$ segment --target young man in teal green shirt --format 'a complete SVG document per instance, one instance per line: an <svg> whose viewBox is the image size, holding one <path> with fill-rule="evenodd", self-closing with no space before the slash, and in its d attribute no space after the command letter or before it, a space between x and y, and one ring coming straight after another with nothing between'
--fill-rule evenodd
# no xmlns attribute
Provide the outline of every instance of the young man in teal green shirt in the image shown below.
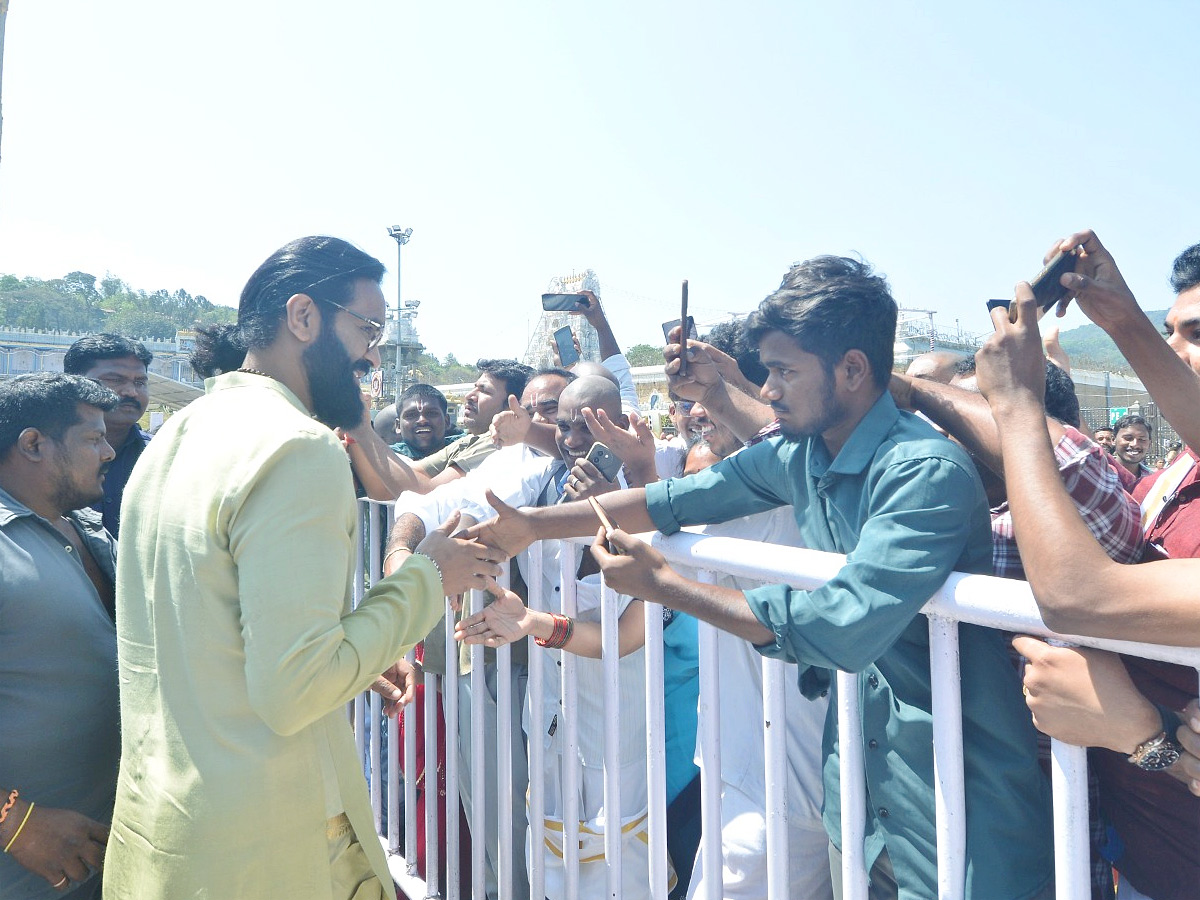
<svg viewBox="0 0 1200 900"><path fill-rule="evenodd" d="M790 504L808 548L847 554L846 564L825 586L806 592L778 584L744 592L691 581L670 570L660 554L619 530L613 539L626 554L614 557L598 544L594 550L615 590L682 610L759 645L760 652L798 663L801 688L810 695L831 689L830 668L861 673L861 718L867 789L865 856L875 898L936 898L936 847L928 625L918 612L953 570L990 573L991 538L985 494L967 454L916 417L897 409L886 389L892 369L896 306L885 281L861 261L823 256L794 267L746 323L769 377L761 392L777 418L782 432L695 475L607 496L604 505L627 532L674 532L686 525L720 521ZM966 887L967 900L1027 900L1051 895L1052 869L1048 788L1036 762L1034 734L1001 634L965 624L960 629L966 800ZM475 529L477 536L511 554L536 539L593 533L599 524L585 503L509 511ZM825 821L838 884L841 832L836 703L831 702L824 738ZM711 412L746 400L714 383L698 397ZM666 369L679 382L677 346Z"/></svg>

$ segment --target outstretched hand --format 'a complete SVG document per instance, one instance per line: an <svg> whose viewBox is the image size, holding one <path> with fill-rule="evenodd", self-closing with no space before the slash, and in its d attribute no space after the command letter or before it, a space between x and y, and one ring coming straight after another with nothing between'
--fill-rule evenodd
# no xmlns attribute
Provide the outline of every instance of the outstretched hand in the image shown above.
<svg viewBox="0 0 1200 900"><path fill-rule="evenodd" d="M1016 322L1009 322L1009 310L1001 307L990 312L996 329L977 354L977 383L982 394L987 398L993 409L1014 400L1036 403L1039 408L1043 407L1045 386L1045 366L1044 353L1038 325L1038 305L1029 284L1021 281L1016 287Z"/></svg>
<svg viewBox="0 0 1200 900"><path fill-rule="evenodd" d="M603 571L606 585L620 593L650 602L662 602L665 583L673 573L664 556L645 542L618 529L607 532L602 527L598 532L591 548L592 555Z"/></svg>
<svg viewBox="0 0 1200 900"><path fill-rule="evenodd" d="M382 710L387 717L395 717L405 705L409 704L414 698L418 679L424 674L420 663L410 662L405 659L401 659L376 679L370 686L370 690L380 694L383 699Z"/></svg>
<svg viewBox="0 0 1200 900"><path fill-rule="evenodd" d="M505 559L505 554L466 537L451 537L458 525L460 514L456 511L441 525L424 538L418 546L417 551L431 558L441 570L443 590L446 595L462 594L471 589L486 589L495 584L495 578L502 572L499 563Z"/></svg>
<svg viewBox="0 0 1200 900"><path fill-rule="evenodd" d="M455 639L468 644L480 644L493 648L516 641L528 635L531 629L530 611L516 594L509 590L499 587L488 591L495 600L479 612L463 619L455 627Z"/></svg>
<svg viewBox="0 0 1200 900"><path fill-rule="evenodd" d="M506 558L511 558L537 540L537 535L532 523L530 514L523 509L510 507L489 490L485 493L489 504L497 513L497 517L472 526L463 533L463 537L487 547L499 550Z"/></svg>

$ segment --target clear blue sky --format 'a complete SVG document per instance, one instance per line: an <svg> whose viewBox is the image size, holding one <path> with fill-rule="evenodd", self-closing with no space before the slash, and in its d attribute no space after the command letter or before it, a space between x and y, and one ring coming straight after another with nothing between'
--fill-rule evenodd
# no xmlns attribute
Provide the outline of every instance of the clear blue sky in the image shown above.
<svg viewBox="0 0 1200 900"><path fill-rule="evenodd" d="M1176 252L1200 239L1196 53L1200 5L1187 3L994 4L754 2L453 3L388 0L217 0L197 5L148 0L12 0L5 48L3 156L0 162L0 272L49 278L74 270L114 274L143 289L181 289L232 305L253 268L277 246L303 233L329 233L350 239L389 264L385 293L394 298L395 247L386 225L414 228L404 259L404 297L423 301L416 325L430 352L460 356L519 355L552 275L594 267L621 343L660 342L659 322L677 315L678 281L689 278L693 310L700 320L750 308L772 289L791 262L821 253L860 253L888 275L901 305L937 310L942 326L987 331L984 302L1034 274L1050 241L1080 227L1093 226L1114 252L1145 308L1169 305L1166 274Z"/></svg>

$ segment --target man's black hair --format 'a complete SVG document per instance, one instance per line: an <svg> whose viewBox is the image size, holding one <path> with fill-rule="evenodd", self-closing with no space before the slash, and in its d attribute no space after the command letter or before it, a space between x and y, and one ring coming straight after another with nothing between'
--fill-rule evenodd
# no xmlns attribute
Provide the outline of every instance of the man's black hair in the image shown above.
<svg viewBox="0 0 1200 900"><path fill-rule="evenodd" d="M80 421L78 406L84 404L106 412L114 408L119 402L118 395L84 376L70 374L41 372L17 376L0 384L0 459L6 458L25 429L32 428L57 441L61 441L67 430Z"/></svg>
<svg viewBox="0 0 1200 900"><path fill-rule="evenodd" d="M1113 425L1106 423L1102 423L1093 428L1093 433L1101 431L1111 431L1115 433L1115 429Z"/></svg>
<svg viewBox="0 0 1200 900"><path fill-rule="evenodd" d="M75 375L84 375L99 361L133 356L148 369L153 357L141 342L111 333L99 333L81 338L69 347L64 357L63 364L65 373Z"/></svg>
<svg viewBox="0 0 1200 900"><path fill-rule="evenodd" d="M786 274L779 288L765 299L746 321L746 340L757 346L769 331L778 331L791 337L802 350L819 358L828 374L850 349L862 350L870 364L874 382L878 388L885 389L892 374L898 308L884 277L875 274L867 263L845 257L820 256L796 265Z"/></svg>
<svg viewBox="0 0 1200 900"><path fill-rule="evenodd" d="M1119 433L1122 429L1132 426L1141 426L1146 430L1148 437L1152 435L1152 426L1144 417L1139 414L1133 413L1127 413L1116 420L1113 426L1114 434Z"/></svg>
<svg viewBox="0 0 1200 900"><path fill-rule="evenodd" d="M745 319L716 324L702 340L725 353L734 359L743 376L752 383L760 387L766 382L768 374L759 359L757 346L747 341L745 331Z"/></svg>
<svg viewBox="0 0 1200 900"><path fill-rule="evenodd" d="M531 367L518 362L513 359L481 359L475 364L482 374L486 374L496 380L503 381L505 386L505 393L520 398L529 379L534 375L534 371Z"/></svg>
<svg viewBox="0 0 1200 900"><path fill-rule="evenodd" d="M356 282L363 279L379 284L386 269L381 262L344 240L326 236L311 236L294 240L270 255L250 277L241 294L239 305L238 326L247 349L266 347L274 341L284 317L286 302L295 294L305 294L319 302L345 304L351 300Z"/></svg>
<svg viewBox="0 0 1200 900"><path fill-rule="evenodd" d="M975 355L969 355L956 362L954 369L954 376L966 378L975 375L977 366Z"/></svg>
<svg viewBox="0 0 1200 900"><path fill-rule="evenodd" d="M1060 422L1077 428L1081 425L1080 407L1073 380L1067 372L1050 361L1046 361L1045 366L1046 375L1045 382L1044 402L1046 413Z"/></svg>
<svg viewBox="0 0 1200 900"><path fill-rule="evenodd" d="M409 386L401 394L398 405L402 407L410 400L417 398L431 400L437 403L444 415L448 408L447 400L440 390L430 384L418 383Z"/></svg>
<svg viewBox="0 0 1200 900"><path fill-rule="evenodd" d="M1178 255L1174 261L1170 281L1172 288L1177 294L1188 290L1200 284L1200 243L1190 246Z"/></svg>
<svg viewBox="0 0 1200 900"><path fill-rule="evenodd" d="M528 380L531 380L536 377L553 375L564 378L568 384L575 380L578 376L573 372L565 368L548 366L535 370Z"/></svg>
<svg viewBox="0 0 1200 900"><path fill-rule="evenodd" d="M195 347L190 357L190 362L193 370L200 378L207 378L227 372L235 371L242 366L247 350L238 325L234 324L214 324L197 328Z"/></svg>

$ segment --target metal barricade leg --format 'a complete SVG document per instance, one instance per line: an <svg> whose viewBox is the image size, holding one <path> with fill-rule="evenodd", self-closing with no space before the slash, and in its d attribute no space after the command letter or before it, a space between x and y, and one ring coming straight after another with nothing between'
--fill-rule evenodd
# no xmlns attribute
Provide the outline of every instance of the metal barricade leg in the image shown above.
<svg viewBox="0 0 1200 900"><path fill-rule="evenodd" d="M1085 748L1065 744L1057 740L1051 740L1051 766L1055 846L1055 880L1057 900L1074 900L1091 896L1087 768L1087 752Z"/></svg>
<svg viewBox="0 0 1200 900"><path fill-rule="evenodd" d="M447 839L446 852L447 883L446 888L446 900L459 900L461 893L459 866L461 842L459 809L460 805L460 771L458 747L459 723L459 706L458 647L453 635L453 615L447 603L447 624L443 639L445 643L446 673L443 679L443 707L446 730L445 744L446 764L446 782L445 815Z"/></svg>
<svg viewBox="0 0 1200 900"><path fill-rule="evenodd" d="M571 654L562 653L562 708L564 712L562 753L561 757L562 767L565 893L568 898L577 898L579 890L579 790L580 774L577 719L571 712L577 708L577 678L575 657ZM573 618L577 612L577 597L575 575L578 564L577 548L574 544L562 542L560 556L560 582L563 614Z"/></svg>
<svg viewBox="0 0 1200 900"><path fill-rule="evenodd" d="M530 897L545 898L545 780L546 758L544 742L541 737L547 728L544 717L545 653L527 638L529 673L527 690L529 695L529 723L528 762L528 871L530 879ZM528 553L528 604L531 609L545 611L547 607L543 591L544 581L542 577L544 555L543 544L539 542L530 547Z"/></svg>
<svg viewBox="0 0 1200 900"><path fill-rule="evenodd" d="M840 774L843 900L867 900L867 876L863 851L866 795L859 699L859 675L838 671L836 675L838 696L838 721Z"/></svg>
<svg viewBox="0 0 1200 900"><path fill-rule="evenodd" d="M786 754L787 726L785 720L785 680L788 676L785 664L777 659L763 659L762 663L765 757L766 840L768 871L768 900L792 900L788 895L790 876L788 846L788 776Z"/></svg>
<svg viewBox="0 0 1200 900"><path fill-rule="evenodd" d="M928 621L929 632L934 742L934 771L937 844L938 888L940 900L957 900L965 894L966 827L960 665L957 622L931 614Z"/></svg>
<svg viewBox="0 0 1200 900"><path fill-rule="evenodd" d="M663 608L661 604L646 602L644 606L646 651L645 660L647 696L646 706L647 728L647 768L650 887L652 900L667 900L669 878L667 858L665 716L665 695L654 687L664 683Z"/></svg>
<svg viewBox="0 0 1200 900"><path fill-rule="evenodd" d="M721 770L718 639L716 629L702 621L698 627L700 667L699 731L701 737L701 807L704 878L710 897L723 896L723 854L721 844L722 827L721 816ZM700 582L713 583L711 572L702 571L698 574Z"/></svg>

